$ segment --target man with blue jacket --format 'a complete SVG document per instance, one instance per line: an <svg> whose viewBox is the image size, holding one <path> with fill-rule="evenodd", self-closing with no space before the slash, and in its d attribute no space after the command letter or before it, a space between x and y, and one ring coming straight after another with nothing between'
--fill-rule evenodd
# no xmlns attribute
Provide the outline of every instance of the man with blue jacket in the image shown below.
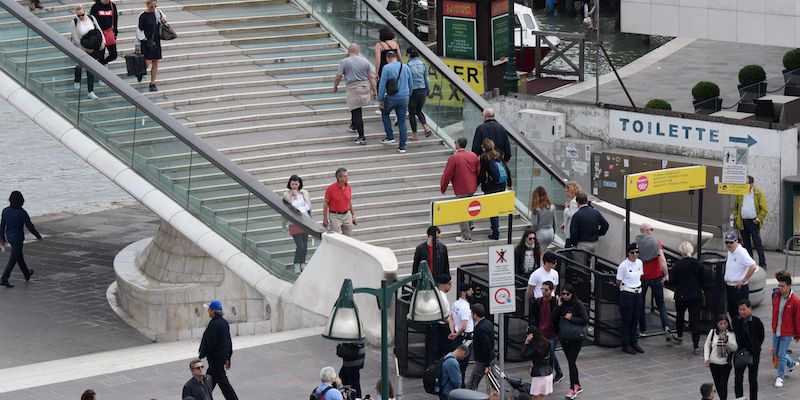
<svg viewBox="0 0 800 400"><path fill-rule="evenodd" d="M461 388L462 384L462 378L459 361L464 360L469 355L469 351L467 345L461 343L456 349L444 356L442 364L442 376L440 382L440 387L439 396L441 400L447 400L450 392L453 390Z"/></svg>
<svg viewBox="0 0 800 400"><path fill-rule="evenodd" d="M409 68L404 68L404 64L398 60L397 53L393 52L387 52L387 59L388 64L384 66L381 73L378 94L378 98L382 112L382 120L387 137L381 141L384 144L390 144L395 143L390 116L391 111L394 110L397 117L400 134L400 141L398 149L399 153L406 153L407 132L406 117L410 95L412 91L412 81Z"/></svg>

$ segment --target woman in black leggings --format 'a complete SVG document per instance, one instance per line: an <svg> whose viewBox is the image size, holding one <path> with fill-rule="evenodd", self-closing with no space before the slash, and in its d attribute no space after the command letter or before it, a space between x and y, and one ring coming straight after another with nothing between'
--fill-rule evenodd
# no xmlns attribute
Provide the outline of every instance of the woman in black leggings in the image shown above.
<svg viewBox="0 0 800 400"><path fill-rule="evenodd" d="M569 321L574 324L584 326L588 325L588 314L584 305L581 301L577 299L572 285L568 283L563 286L561 291L561 295L558 299L558 305L553 315L553 323L559 333L559 339L561 343L562 349L568 362L570 377L570 385L566 395L567 399L575 399L583 390L579 381L579 373L576 361L581 350L583 342L583 339L565 339L561 334L560 330L562 321Z"/></svg>
<svg viewBox="0 0 800 400"><path fill-rule="evenodd" d="M700 354L699 343L700 334L699 329L700 316L703 298L704 267L700 261L692 257L694 247L688 242L684 241L679 246L679 251L683 258L677 262L670 273L670 280L675 288L674 296L676 307L676 325L677 335L676 340L678 344L682 343L685 321L685 314L688 309L694 355Z"/></svg>
<svg viewBox="0 0 800 400"><path fill-rule="evenodd" d="M406 51L409 58L407 65L411 73L413 91L410 96L408 107L411 130L412 131L410 140L418 140L417 133L417 118L422 125L426 137L430 137L432 133L426 122L426 118L422 111L426 100L430 93L430 87L428 70L426 65L418 57L418 51L414 48L410 48Z"/></svg>

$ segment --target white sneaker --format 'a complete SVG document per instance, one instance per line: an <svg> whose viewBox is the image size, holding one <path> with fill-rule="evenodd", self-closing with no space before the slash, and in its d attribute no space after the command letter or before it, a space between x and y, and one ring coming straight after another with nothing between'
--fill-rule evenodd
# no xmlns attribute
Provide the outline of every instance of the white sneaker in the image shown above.
<svg viewBox="0 0 800 400"><path fill-rule="evenodd" d="M98 99L98 96L93 92L89 92L87 96L88 99Z"/></svg>
<svg viewBox="0 0 800 400"><path fill-rule="evenodd" d="M470 239L464 238L460 236L456 236L458 237L455 237L455 241L461 243L470 243L473 241L470 237Z"/></svg>
<svg viewBox="0 0 800 400"><path fill-rule="evenodd" d="M74 89L80 89L80 83L78 82L74 82L73 85Z"/></svg>
<svg viewBox="0 0 800 400"><path fill-rule="evenodd" d="M781 378L777 378L775 382L775 387L780 388L784 387L783 386L783 379Z"/></svg>
<svg viewBox="0 0 800 400"><path fill-rule="evenodd" d="M378 116L382 115L382 110L380 109L378 109L374 111L375 116L376 115L380 115Z"/></svg>
<svg viewBox="0 0 800 400"><path fill-rule="evenodd" d="M799 366L800 366L800 362L796 362L796 360L792 366L788 368L787 373L791 373L792 372Z"/></svg>

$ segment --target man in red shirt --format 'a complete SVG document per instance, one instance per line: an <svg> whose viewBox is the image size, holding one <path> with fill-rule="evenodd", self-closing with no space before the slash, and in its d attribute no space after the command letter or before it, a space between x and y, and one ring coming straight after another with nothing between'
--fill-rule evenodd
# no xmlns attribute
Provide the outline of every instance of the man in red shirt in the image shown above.
<svg viewBox="0 0 800 400"><path fill-rule="evenodd" d="M332 184L327 188L324 196L323 211L323 227L327 228L332 231L343 234L347 236L352 236L353 226L357 224L356 217L352 205L352 198L351 187L348 183L348 172L346 168L341 167L336 170L335 174L337 181Z"/></svg>
<svg viewBox="0 0 800 400"><path fill-rule="evenodd" d="M786 372L791 372L800 365L800 363L794 360L786 353L792 341L800 341L800 298L792 292L792 279L790 273L784 269L776 272L775 276L778 283L778 290L772 295L772 307L773 352L778 361L775 386L779 388L783 387L783 382Z"/></svg>
<svg viewBox="0 0 800 400"><path fill-rule="evenodd" d="M454 194L459 198L469 197L473 195L477 189L477 182L480 169L480 163L477 154L465 150L467 143L467 138L461 137L455 140L455 153L448 160L440 182L441 193L444 194L449 184L452 182ZM455 238L457 242L472 242L471 235L472 223L463 222L459 224L461 236Z"/></svg>
<svg viewBox="0 0 800 400"><path fill-rule="evenodd" d="M645 300L643 304L644 309L639 320L639 332L647 332L646 322L647 294L648 288L652 290L666 337L667 342L674 340L678 342L683 340L673 335L670 328L666 306L663 293L663 282L667 280L668 275L666 259L663 252L663 247L660 241L653 236L653 228L649 223L644 223L639 226L641 234L636 237L636 242L640 252L640 258L643 262L643 274L641 278L642 293Z"/></svg>
<svg viewBox="0 0 800 400"><path fill-rule="evenodd" d="M419 267L422 260L427 261L429 267L434 277L444 274L450 274L449 259L447 248L440 240L441 236L441 230L436 226L430 226L427 230L427 240L416 247L412 265L412 274L419 272ZM434 234L436 238L436 249L434 258L433 242Z"/></svg>

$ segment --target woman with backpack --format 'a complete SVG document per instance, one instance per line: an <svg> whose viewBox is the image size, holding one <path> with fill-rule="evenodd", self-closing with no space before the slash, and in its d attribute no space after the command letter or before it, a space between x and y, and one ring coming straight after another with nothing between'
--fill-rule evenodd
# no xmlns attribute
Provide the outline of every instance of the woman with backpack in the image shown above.
<svg viewBox="0 0 800 400"><path fill-rule="evenodd" d="M555 207L550 200L547 192L542 186L538 186L532 193L530 206L531 214L531 229L536 232L537 241L540 247L545 251L552 242L555 236L554 226L556 225L555 214ZM542 265L541 260L539 260L539 265Z"/></svg>
<svg viewBox="0 0 800 400"><path fill-rule="evenodd" d="M94 16L87 15L83 5L78 5L75 9L75 16L71 28L71 40L76 46L81 48L98 61L104 52L105 42L100 26ZM87 69L86 73L87 79L88 99L97 99L98 97L94 92L94 75ZM80 89L81 73L82 67L78 64L75 68L74 81L74 89Z"/></svg>
<svg viewBox="0 0 800 400"><path fill-rule="evenodd" d="M156 84L159 62L162 58L161 39L161 25L167 22L165 15L161 11L157 9L157 0L146 0L146 9L139 15L137 27L136 36L140 43L137 47L137 52L140 51L144 56L146 64L150 67L150 78L149 91L154 92L158 91Z"/></svg>
<svg viewBox="0 0 800 400"><path fill-rule="evenodd" d="M491 194L505 191L506 187L511 190L512 184L510 171L502 158L501 153L496 150L494 141L487 138L482 141L481 146L483 153L479 156L480 166L480 171L478 177L478 182L484 194ZM500 234L499 217L490 217L491 233L488 237L493 240L498 240Z"/></svg>
<svg viewBox="0 0 800 400"><path fill-rule="evenodd" d="M521 354L522 359L531 360L530 373L531 377L530 400L545 400L549 394L553 392L553 370L550 359L550 341L544 337L538 327L534 326L529 326Z"/></svg>

